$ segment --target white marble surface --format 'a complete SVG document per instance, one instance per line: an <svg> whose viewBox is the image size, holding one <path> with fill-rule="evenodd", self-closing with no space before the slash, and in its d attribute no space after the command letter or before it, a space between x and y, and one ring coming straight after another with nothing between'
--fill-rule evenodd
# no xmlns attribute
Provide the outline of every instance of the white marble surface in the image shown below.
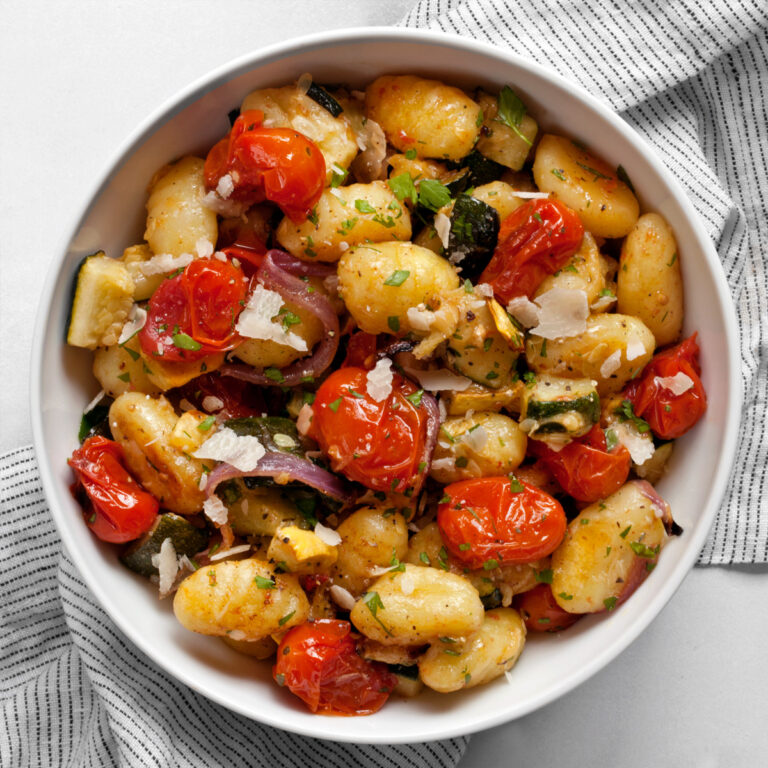
<svg viewBox="0 0 768 768"><path fill-rule="evenodd" d="M98 173L109 160L114 148L148 112L205 71L254 48L286 38L324 29L395 23L414 0L356 0L216 0L126 0L110 3L99 0L5 0L0 7L0 203L0 357L6 370L1 394L0 452L29 443L28 367L41 280ZM611 665L571 694L530 716L473 737L461 767L565 768L574 766L733 768L766 764L768 752L768 652L767 567L695 569L653 625Z"/></svg>

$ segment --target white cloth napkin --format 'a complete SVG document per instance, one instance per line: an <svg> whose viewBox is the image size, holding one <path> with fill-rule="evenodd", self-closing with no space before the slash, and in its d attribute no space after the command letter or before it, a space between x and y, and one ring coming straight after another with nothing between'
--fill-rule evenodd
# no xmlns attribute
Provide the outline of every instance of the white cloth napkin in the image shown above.
<svg viewBox="0 0 768 768"><path fill-rule="evenodd" d="M243 766L262 768L304 768L309 765L335 768L405 766L436 768L456 766L466 748L467 738L398 746L348 745L302 737L259 724L219 706L168 676L125 638L92 597L67 555L62 553L61 542L47 510L32 448L25 448L0 456L0 625L0 765L4 768L109 768L116 766L151 768L236 768Z"/></svg>
<svg viewBox="0 0 768 768"><path fill-rule="evenodd" d="M559 72L606 102L643 136L682 183L716 245L737 309L740 330L744 405L738 451L728 491L699 560L699 564L768 563L768 363L768 2L764 0L453 0L421 0L402 23L467 36L503 47Z"/></svg>
<svg viewBox="0 0 768 768"><path fill-rule="evenodd" d="M765 436L768 383L767 167L768 9L764 0L672 0L668 2L589 0L421 0L403 23L476 37L509 48L553 68L607 101L652 144L686 188L718 247L737 306L741 326L745 405L739 452L730 488L699 563L768 562L768 513L759 518L762 495L768 488L768 443ZM267 768L302 766L456 766L466 748L467 738L390 747L345 745L303 738L260 725L228 711L174 681L127 641L90 595L62 548L45 504L31 447L0 456L0 685L0 765L106 768L110 766L263 766Z"/></svg>

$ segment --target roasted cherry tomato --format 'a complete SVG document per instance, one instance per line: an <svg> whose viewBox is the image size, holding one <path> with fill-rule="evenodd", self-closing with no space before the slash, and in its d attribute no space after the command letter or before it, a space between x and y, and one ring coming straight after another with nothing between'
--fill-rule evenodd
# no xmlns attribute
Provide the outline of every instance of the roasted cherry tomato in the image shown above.
<svg viewBox="0 0 768 768"><path fill-rule="evenodd" d="M115 442L100 436L89 437L67 462L77 475L78 485L85 491L88 507L84 510L88 527L101 540L114 543L124 543L138 538L152 527L157 517L159 504L155 497L141 488L124 466L124 455L122 447Z"/></svg>
<svg viewBox="0 0 768 768"><path fill-rule="evenodd" d="M220 249L229 259L237 259L241 264L241 266L246 274L251 275L260 267L266 254L266 249L259 249L237 245L232 245Z"/></svg>
<svg viewBox="0 0 768 768"><path fill-rule="evenodd" d="M236 320L244 304L249 284L241 268L235 266L229 261L221 261L215 257L192 260L181 275L163 281L150 299L146 323L138 335L144 353L170 361L195 360L215 352L227 350L235 346L239 339L235 331Z"/></svg>
<svg viewBox="0 0 768 768"><path fill-rule="evenodd" d="M700 378L699 349L695 334L674 346L656 354L644 370L641 378L630 383L623 394L633 403L635 414L647 421L656 437L666 440L678 438L692 428L705 412L707 404L706 394ZM665 383L661 383L659 379L668 379L683 374L680 378L682 386L690 385L678 395Z"/></svg>
<svg viewBox="0 0 768 768"><path fill-rule="evenodd" d="M523 296L530 297L545 278L563 267L581 245L584 229L577 213L557 200L537 199L526 203L514 210L501 224L497 246L493 256L480 277L480 282L488 283L493 287L496 298L505 306L513 297Z"/></svg>
<svg viewBox="0 0 768 768"><path fill-rule="evenodd" d="M186 400L198 410L202 411L215 412L217 416L228 419L260 416L264 413L278 413L284 409L285 398L279 388L262 388L247 382L228 376L221 376L217 371L196 377L183 386L166 393L173 405L181 410L181 401ZM212 403L208 398L216 398Z"/></svg>
<svg viewBox="0 0 768 768"><path fill-rule="evenodd" d="M330 459L333 470L374 490L403 492L420 487L428 468L426 445L428 421L431 417L422 401L423 393L407 380L394 373L390 394L381 402L374 400L367 392L367 370L356 367L345 367L331 374L318 389L313 406L313 417L309 433Z"/></svg>
<svg viewBox="0 0 768 768"><path fill-rule="evenodd" d="M445 547L461 562L473 569L483 567L490 569L499 565L529 562L548 555L560 544L566 529L566 516L560 503L547 493L511 475L507 477L493 477L459 481L444 488L445 500L438 508L437 521Z"/></svg>
<svg viewBox="0 0 768 768"><path fill-rule="evenodd" d="M348 340L346 354L345 358L342 364L343 367L360 367L370 371L376 364L377 336L363 331L358 331L350 336Z"/></svg>
<svg viewBox="0 0 768 768"><path fill-rule="evenodd" d="M532 589L520 595L515 598L515 605L519 611L529 631L542 632L560 632L570 627L581 618L581 614L572 614L562 609L555 600L550 585L542 582Z"/></svg>
<svg viewBox="0 0 768 768"><path fill-rule="evenodd" d="M605 498L615 492L626 482L631 466L631 457L627 449L621 444L614 445L609 452L607 448L605 433L597 424L588 434L568 444L559 451L554 451L541 441L529 440L529 449L533 455L538 456L566 493L579 501L592 502Z"/></svg>
<svg viewBox="0 0 768 768"><path fill-rule="evenodd" d="M397 683L396 677L382 664L365 660L357 654L350 623L342 620L321 619L294 627L283 638L277 650L273 676L278 684L286 687L305 702L312 712L329 715L368 715L380 709Z"/></svg>
<svg viewBox="0 0 768 768"><path fill-rule="evenodd" d="M315 143L293 129L262 127L263 113L259 110L248 110L238 117L229 135L214 146L206 158L204 170L206 189L216 189L223 175L229 175L234 186L227 198L250 205L266 199L276 203L294 222L304 220L318 201L325 185L326 171L324 156Z"/></svg>

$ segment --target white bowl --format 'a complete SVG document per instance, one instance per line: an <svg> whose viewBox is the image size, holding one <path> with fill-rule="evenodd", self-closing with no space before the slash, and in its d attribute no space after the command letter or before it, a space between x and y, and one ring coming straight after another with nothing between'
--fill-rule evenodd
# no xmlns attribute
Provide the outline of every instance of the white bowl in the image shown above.
<svg viewBox="0 0 768 768"><path fill-rule="evenodd" d="M461 38L426 32L390 29L359 29L325 33L265 49L230 63L189 87L143 123L119 150L62 246L60 264L49 273L37 322L32 381L32 408L35 445L48 501L63 540L88 586L124 634L170 674L220 704L264 723L311 736L350 742L398 743L450 737L487 728L523 715L566 693L612 660L649 624L678 587L701 548L720 501L733 457L740 411L740 389L737 333L733 306L716 252L679 184L645 144L620 118L591 96L555 74L506 51ZM268 665L240 656L218 640L189 633L174 619L169 602L158 602L155 587L119 566L114 548L100 543L89 533L67 487L72 479L65 461L74 449L82 410L98 388L90 373L91 353L64 346L71 287L80 258L100 248L113 255L142 238L146 186L156 167L188 152L203 153L228 130L227 114L253 88L287 83L308 71L320 82L341 82L362 85L383 73L419 73L467 87L513 85L545 130L558 129L593 146L610 164L625 166L646 210L658 211L670 222L677 236L685 282L686 332L699 331L703 377L709 400L706 416L691 434L681 439L669 473L658 486L686 533L668 543L655 570L627 603L611 615L586 618L564 634L531 638L511 678L454 695L425 694L412 701L392 699L377 715L357 718L330 718L311 715L297 698L273 684Z"/></svg>

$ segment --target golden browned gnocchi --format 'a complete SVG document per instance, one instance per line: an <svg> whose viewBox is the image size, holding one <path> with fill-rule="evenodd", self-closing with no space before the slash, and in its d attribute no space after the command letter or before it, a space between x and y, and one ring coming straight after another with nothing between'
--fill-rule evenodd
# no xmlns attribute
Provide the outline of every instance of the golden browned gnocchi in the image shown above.
<svg viewBox="0 0 768 768"><path fill-rule="evenodd" d="M98 251L79 269L68 343L94 352L93 374L101 389L86 410L71 464L86 524L97 537L121 546L120 562L156 583L161 599L173 595L173 612L187 630L218 638L216 652L241 654L241 666L270 663L274 681L322 714L372 714L392 695L415 698L425 687L443 694L487 684L513 670L526 644L543 631L563 632L584 614L611 613L650 575L668 536L679 533L667 504L648 481L661 479L676 440L706 411L695 335L676 345L684 326L681 254L669 223L653 211L642 211L626 173L566 136L548 133L509 85L468 93L452 84L407 74L381 76L363 90L320 85L304 74L295 83L252 91L206 158L186 156L163 166L148 183L145 242L133 231L119 259Z"/></svg>

